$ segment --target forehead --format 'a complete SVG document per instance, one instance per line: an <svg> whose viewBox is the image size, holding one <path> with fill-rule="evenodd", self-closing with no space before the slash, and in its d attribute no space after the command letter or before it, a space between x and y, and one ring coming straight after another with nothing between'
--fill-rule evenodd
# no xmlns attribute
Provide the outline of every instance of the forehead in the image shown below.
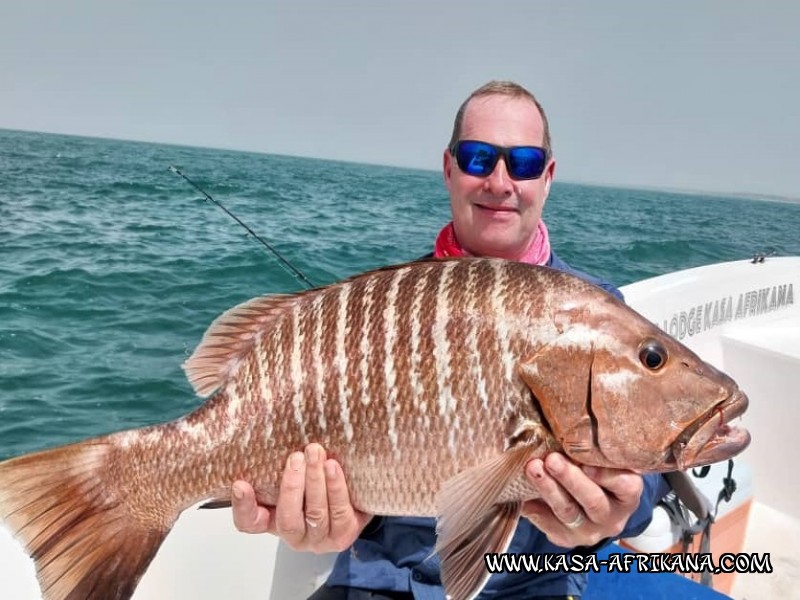
<svg viewBox="0 0 800 600"><path fill-rule="evenodd" d="M498 95L489 95L471 99L465 110L461 130L461 139L476 139L506 146L521 145L542 145L544 137L544 126L542 118L535 104L528 99Z"/></svg>

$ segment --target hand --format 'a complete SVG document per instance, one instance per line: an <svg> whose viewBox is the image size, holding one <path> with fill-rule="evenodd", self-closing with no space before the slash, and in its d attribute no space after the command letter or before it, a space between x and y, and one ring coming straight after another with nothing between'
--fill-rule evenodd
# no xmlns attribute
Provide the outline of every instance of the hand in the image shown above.
<svg viewBox="0 0 800 600"><path fill-rule="evenodd" d="M295 452L289 456L281 482L277 505L271 509L257 504L254 490L249 483L242 481L233 482L232 499L234 525L241 531L249 533L260 533L269 532L279 536L294 550L321 553L342 551L351 545L371 519L371 515L358 511L352 506L344 474L337 461L326 458L325 450L318 444L313 443L306 446L305 453Z"/></svg>
<svg viewBox="0 0 800 600"><path fill-rule="evenodd" d="M563 454L553 453L543 459L530 460L526 467L526 476L539 488L542 498L524 503L522 511L523 515L533 522L548 538L551 542L561 547L592 546L606 538L615 537L622 531L629 518L638 507L643 488L642 476L630 471L588 466L580 467L571 462Z"/></svg>

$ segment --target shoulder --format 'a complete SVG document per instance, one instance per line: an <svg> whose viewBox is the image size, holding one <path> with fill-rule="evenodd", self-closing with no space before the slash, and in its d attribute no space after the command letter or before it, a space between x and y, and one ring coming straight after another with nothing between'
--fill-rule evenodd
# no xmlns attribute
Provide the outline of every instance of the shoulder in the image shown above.
<svg viewBox="0 0 800 600"><path fill-rule="evenodd" d="M605 279L588 274L572 267L558 256L554 251L551 251L551 256L547 266L554 269L565 272L580 278L607 291L620 299L624 301L624 297L621 291L614 285Z"/></svg>
<svg viewBox="0 0 800 600"><path fill-rule="evenodd" d="M582 279L607 291L624 302L624 297L621 291L612 283L602 278L594 276L574 268L567 263L562 259L552 250L550 259L546 266L553 269L568 273ZM423 260L433 258L433 252L419 257L414 260Z"/></svg>

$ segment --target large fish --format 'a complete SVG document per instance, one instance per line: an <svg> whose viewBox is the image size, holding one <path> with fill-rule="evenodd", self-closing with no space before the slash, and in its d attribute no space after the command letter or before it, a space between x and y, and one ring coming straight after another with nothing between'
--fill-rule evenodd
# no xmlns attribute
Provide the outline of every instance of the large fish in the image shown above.
<svg viewBox="0 0 800 600"><path fill-rule="evenodd" d="M734 382L605 291L556 270L499 260L467 259L416 262L371 272L327 287L291 295L258 298L229 310L216 320L184 367L197 393L210 398L188 416L166 424L122 432L0 462L0 515L34 558L43 595L48 600L107 600L128 598L181 511L203 500L228 501L233 480L252 481L263 504L275 504L286 455L316 440L343 464L354 507L373 514L436 516L442 578L447 594L457 600L473 597L488 580L483 554L505 551L518 521L521 503L538 495L523 475L526 461L560 449L578 463L650 472L683 469L728 458L748 446L749 433L728 423L745 411L747 399Z"/></svg>

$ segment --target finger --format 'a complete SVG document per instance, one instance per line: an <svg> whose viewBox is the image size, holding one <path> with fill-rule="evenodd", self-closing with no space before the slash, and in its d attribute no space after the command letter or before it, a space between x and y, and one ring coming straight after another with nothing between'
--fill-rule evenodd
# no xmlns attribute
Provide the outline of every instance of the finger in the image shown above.
<svg viewBox="0 0 800 600"><path fill-rule="evenodd" d="M247 533L265 533L274 529L270 512L266 507L258 505L253 487L249 483L242 481L236 481L232 487L231 500L233 512L234 525L240 531Z"/></svg>
<svg viewBox="0 0 800 600"><path fill-rule="evenodd" d="M554 477L580 509L583 514L594 523L601 523L608 519L612 510L611 500L604 489L594 480L587 475L581 468L556 453L546 458L545 465L549 473ZM564 522L574 528L575 520Z"/></svg>
<svg viewBox="0 0 800 600"><path fill-rule="evenodd" d="M575 536L578 532L567 528L564 524L553 512L549 505L541 500L533 500L523 503L522 507L521 514L528 519L555 545L567 548L576 545Z"/></svg>
<svg viewBox="0 0 800 600"><path fill-rule="evenodd" d="M281 481L279 497L275 512L276 533L294 549L300 549L306 533L303 508L305 485L305 459L302 452L294 452L288 457L286 467Z"/></svg>
<svg viewBox="0 0 800 600"><path fill-rule="evenodd" d="M326 483L328 495L330 526L330 534L331 542L338 550L342 550L352 544L355 539L371 519L372 515L355 510L351 502L346 480L343 472L337 461L330 459L325 462Z"/></svg>
<svg viewBox="0 0 800 600"><path fill-rule="evenodd" d="M605 490L613 496L614 500L627 507L634 506L638 506L643 489L643 481L641 475L631 471L594 467L584 467L583 472Z"/></svg>
<svg viewBox="0 0 800 600"><path fill-rule="evenodd" d="M305 450L306 463L305 478L305 506L304 517L306 524L306 541L313 546L328 537L329 531L329 517L328 498L324 470L324 463L327 455L321 445L313 443L307 446Z"/></svg>
<svg viewBox="0 0 800 600"><path fill-rule="evenodd" d="M571 466L580 471L577 467L568 464L562 456L555 454L551 454L545 460L543 464L539 461L530 461L526 470L528 476L538 488L541 494L541 500L550 507L551 511L562 524L573 524L583 516L583 508L578 502L551 472L556 470L556 476L562 477L566 469ZM592 485L596 487L598 486L581 473L582 477Z"/></svg>
<svg viewBox="0 0 800 600"><path fill-rule="evenodd" d="M540 499L523 502L521 509L521 514L526 517L532 520L537 526L542 525L550 520L561 526L561 522L556 519L548 505Z"/></svg>

